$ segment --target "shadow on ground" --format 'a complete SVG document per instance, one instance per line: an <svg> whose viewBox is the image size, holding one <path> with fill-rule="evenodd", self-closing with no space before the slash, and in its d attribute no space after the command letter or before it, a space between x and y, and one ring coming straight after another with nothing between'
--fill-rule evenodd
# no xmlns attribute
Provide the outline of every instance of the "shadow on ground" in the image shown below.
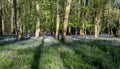
<svg viewBox="0 0 120 69"><path fill-rule="evenodd" d="M13 36L9 36L5 35L7 36L1 36L0 39L0 46L6 46L10 44L13 44L19 42L26 41L30 39L32 37L27 37L20 40L17 40L16 36L11 35Z"/></svg>
<svg viewBox="0 0 120 69"><path fill-rule="evenodd" d="M108 43L111 43L111 41L97 40L80 39L78 40L69 40L65 43L63 44L59 42L53 42L58 40L52 39L46 37L41 39L41 38L37 40L35 39L33 39L29 41L24 41L20 43L20 46L12 47L9 48L7 45L4 49L0 49L1 52L0 53L0 59L2 59L0 62L2 68L5 69L11 68L12 69L79 69L77 68L82 69L119 69L120 57L120 47L115 45L114 46ZM10 65L8 64L11 63ZM12 59L12 63L11 61Z"/></svg>
<svg viewBox="0 0 120 69"><path fill-rule="evenodd" d="M41 50L44 44L44 42L45 38L43 37L41 45L40 45L37 47L36 48L34 53L33 60L31 65L31 69L39 69L39 61L40 63L39 59L41 58Z"/></svg>
<svg viewBox="0 0 120 69"><path fill-rule="evenodd" d="M76 52L76 54L80 55L80 56L84 61L84 62L97 68L98 69L108 69L112 68L110 69L115 69L119 68L120 58L119 59L120 55L120 46L118 45L113 44L112 41L100 40L91 40L85 39L83 40L75 40L66 42L64 45L72 49Z"/></svg>

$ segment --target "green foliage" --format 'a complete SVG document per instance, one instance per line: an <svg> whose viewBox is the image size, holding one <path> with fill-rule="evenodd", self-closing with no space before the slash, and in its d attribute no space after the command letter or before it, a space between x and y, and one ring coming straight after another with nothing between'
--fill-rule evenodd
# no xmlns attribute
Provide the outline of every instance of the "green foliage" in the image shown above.
<svg viewBox="0 0 120 69"><path fill-rule="evenodd" d="M84 20L86 25L85 27L88 32L93 31L93 29L92 29L94 25L93 20L95 12L94 14L95 9L93 7L93 2L92 0L88 0L88 4L85 4L81 6L81 0L73 0L69 17L69 26L73 28L74 30L77 26L77 28L81 28ZM119 21L118 12L118 8L115 8L114 5L114 1L112 0L107 1L105 0L96 0L95 5L96 8L98 12L97 13L100 17L101 23L100 21L101 31L99 31L105 34L108 26L108 22L109 20L110 24L111 29L117 29L118 27L118 19ZM56 23L57 5L57 0L42 0L44 1L39 1L40 9L39 16L40 14L40 27L42 32L44 31L48 31L49 28L49 32L54 31L55 31L56 27ZM35 31L36 27L35 28L36 20L36 2L32 0L18 0L17 3L17 10L20 9L21 13L18 15L17 13L17 17L19 17L21 18L21 24L23 24L24 33L27 33L29 30L32 34ZM11 10L12 4L11 0L4 0L6 1L2 1L2 6L3 6L2 10L3 16L2 16L4 24L5 24L5 31L7 35L11 29L11 22L10 24L11 18ZM59 6L60 24L60 32L63 28L63 24L65 12L66 0L59 0ZM80 13L84 12L85 14L83 15ZM84 15L85 19L82 18ZM101 11L103 13L100 15ZM14 27L15 29L15 24ZM109 10L110 8L110 12Z"/></svg>

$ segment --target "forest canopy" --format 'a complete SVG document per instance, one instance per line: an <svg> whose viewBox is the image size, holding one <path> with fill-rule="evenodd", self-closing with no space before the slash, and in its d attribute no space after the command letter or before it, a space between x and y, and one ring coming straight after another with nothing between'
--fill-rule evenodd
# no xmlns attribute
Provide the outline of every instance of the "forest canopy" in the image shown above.
<svg viewBox="0 0 120 69"><path fill-rule="evenodd" d="M1 0L0 5L1 9L0 22L0 31L1 35L10 34L16 34L18 39L22 39L24 36L25 35L35 35L37 39L39 36L40 38L40 34L46 33L55 36L57 39L61 33L62 36L64 41L66 37L66 35L73 34L79 34L80 36L84 36L88 34L94 35L95 38L99 38L97 37L101 34L108 34L116 36L120 36L120 26L119 11L120 1L118 0L95 0L40 0L32 1L34 0Z"/></svg>

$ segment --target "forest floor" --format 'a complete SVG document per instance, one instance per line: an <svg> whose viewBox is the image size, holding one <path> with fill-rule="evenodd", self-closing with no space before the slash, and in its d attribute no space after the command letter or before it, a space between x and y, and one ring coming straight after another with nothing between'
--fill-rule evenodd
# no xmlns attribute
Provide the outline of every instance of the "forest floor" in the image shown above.
<svg viewBox="0 0 120 69"><path fill-rule="evenodd" d="M26 38L20 41L16 41L16 38L13 36L6 36L0 37L0 69L120 69L120 38L116 38L111 36L104 35L100 36L97 40L94 40L92 36L81 37L76 35L70 35L72 36L67 36L67 42L65 43L64 44L59 41L55 39L51 36L42 36L41 38L37 39L33 38L35 37L27 38Z"/></svg>

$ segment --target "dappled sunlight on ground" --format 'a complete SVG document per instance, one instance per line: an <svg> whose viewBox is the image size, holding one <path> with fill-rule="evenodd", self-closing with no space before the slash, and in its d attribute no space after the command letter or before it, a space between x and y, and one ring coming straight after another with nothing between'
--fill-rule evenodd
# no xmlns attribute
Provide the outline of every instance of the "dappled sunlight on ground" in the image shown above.
<svg viewBox="0 0 120 69"><path fill-rule="evenodd" d="M119 69L120 67L119 65L120 61L120 46L118 45L120 41L116 42L108 40L100 40L88 39L84 37L76 36L67 36L67 42L63 44L59 41L55 39L51 36L42 36L41 38L37 39L36 39L33 37L30 38L25 40L17 41L16 41L12 43L4 43L6 44L0 43L0 69Z"/></svg>

